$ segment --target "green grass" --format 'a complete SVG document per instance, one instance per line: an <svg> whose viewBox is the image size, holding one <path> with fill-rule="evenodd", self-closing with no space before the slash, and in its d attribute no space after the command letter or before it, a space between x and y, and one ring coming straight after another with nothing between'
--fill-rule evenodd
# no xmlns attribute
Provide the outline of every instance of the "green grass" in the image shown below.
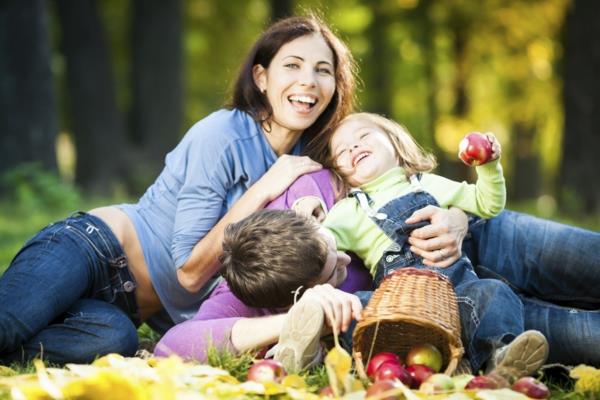
<svg viewBox="0 0 600 400"><path fill-rule="evenodd" d="M65 206L39 207L24 207L13 202L4 201L0 202L0 275L9 264L12 258L27 239L49 223L64 218L74 211L79 210L87 210L102 205L122 203L123 199L80 199L74 208L72 202L66 202ZM510 204L509 208L562 222L600 231L600 215L580 217L558 213L542 201L525 203ZM229 371L232 375L241 380L245 380L247 369L251 362L252 357L247 354L239 356L211 351L209 355L209 364ZM572 392L573 381L563 374L551 373L544 377L544 381L549 385L552 391L551 399L578 400L585 398ZM316 391L327 384L327 378L324 367L320 366L312 369L305 374L305 378L311 389ZM144 348L151 349L153 344L158 340L158 335L145 325L139 329L140 340ZM33 365L11 366L20 374L33 372ZM9 393L0 390L0 400L9 399Z"/></svg>

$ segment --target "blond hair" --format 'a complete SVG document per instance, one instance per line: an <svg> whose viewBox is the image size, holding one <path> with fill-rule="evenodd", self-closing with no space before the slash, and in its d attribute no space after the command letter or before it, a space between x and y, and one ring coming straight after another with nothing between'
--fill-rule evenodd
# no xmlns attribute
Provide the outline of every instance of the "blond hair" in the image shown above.
<svg viewBox="0 0 600 400"><path fill-rule="evenodd" d="M399 164L405 171L407 177L424 172L429 172L438 166L434 155L426 150L416 142L414 138L403 125L377 114L364 112L350 114L339 123L338 127L348 121L358 119L367 120L386 133L392 144L398 157ZM331 146L332 133L329 138L329 165L341 176L334 162Z"/></svg>

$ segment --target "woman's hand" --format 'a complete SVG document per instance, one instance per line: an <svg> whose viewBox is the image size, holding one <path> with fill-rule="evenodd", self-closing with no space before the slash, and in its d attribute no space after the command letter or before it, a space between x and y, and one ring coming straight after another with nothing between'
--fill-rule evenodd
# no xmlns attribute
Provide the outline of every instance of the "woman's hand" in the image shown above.
<svg viewBox="0 0 600 400"><path fill-rule="evenodd" d="M362 305L358 297L354 295L335 288L329 284L323 284L312 287L306 290L299 301L315 301L319 303L323 309L325 316L326 324L332 329L335 334L348 329L353 319L360 320L360 316L362 309Z"/></svg>
<svg viewBox="0 0 600 400"><path fill-rule="evenodd" d="M468 223L466 214L458 208L444 209L430 205L413 213L411 217L406 220L407 223L414 223L426 220L430 220L431 224L413 231L408 240L411 245L411 251L424 258L423 264L430 266L448 267L460 258L462 243L468 228Z"/></svg>
<svg viewBox="0 0 600 400"><path fill-rule="evenodd" d="M282 193L300 176L304 174L317 171L322 169L322 165L305 156L296 156L284 154L280 156L270 169L258 180L254 186L267 197L267 202L273 200Z"/></svg>
<svg viewBox="0 0 600 400"><path fill-rule="evenodd" d="M297 213L306 217L311 217L315 219L319 224L323 222L326 216L325 212L323 208L323 204L322 200L315 196L306 196L300 198L293 204L292 209Z"/></svg>

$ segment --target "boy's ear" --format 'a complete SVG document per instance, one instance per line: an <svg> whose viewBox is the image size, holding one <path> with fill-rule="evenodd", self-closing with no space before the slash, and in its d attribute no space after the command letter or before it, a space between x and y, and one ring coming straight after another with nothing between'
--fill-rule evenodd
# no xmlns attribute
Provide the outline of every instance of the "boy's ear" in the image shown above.
<svg viewBox="0 0 600 400"><path fill-rule="evenodd" d="M259 89L262 93L265 93L267 85L267 71L262 65L258 64L257 64L255 65L254 65L252 70L254 82Z"/></svg>

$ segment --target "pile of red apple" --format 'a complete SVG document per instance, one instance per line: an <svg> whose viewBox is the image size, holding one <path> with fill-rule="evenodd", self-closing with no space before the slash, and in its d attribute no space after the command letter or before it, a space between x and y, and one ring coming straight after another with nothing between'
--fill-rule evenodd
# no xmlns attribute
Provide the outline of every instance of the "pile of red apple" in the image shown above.
<svg viewBox="0 0 600 400"><path fill-rule="evenodd" d="M385 392L400 388L399 382L412 389L417 389L426 394L434 394L460 390L474 390L510 388L527 396L534 399L544 399L550 396L550 391L546 385L533 377L524 377L519 379L511 385L501 376L493 374L475 376L467 374L452 377L440 372L442 365L442 354L435 346L428 344L413 346L407 354L403 364L396 353L388 352L381 352L375 355L369 360L366 371L367 375L373 382L367 389L366 397L380 395ZM284 367L280 362L270 359L264 359L253 364L248 371L247 379L258 382L280 382L287 374ZM321 396L332 396L331 387L326 387L320 392ZM385 399L395 399L397 396L390 396Z"/></svg>
<svg viewBox="0 0 600 400"><path fill-rule="evenodd" d="M395 387L394 381L399 380L406 386L415 389L420 388L424 382L428 380L431 376L439 372L442 367L442 354L435 346L428 344L413 346L407 354L403 364L399 357L395 353L387 352L382 352L375 355L369 360L366 371L367 376L372 379L375 383L368 388L367 395L373 395L377 393L382 393L382 389Z"/></svg>
<svg viewBox="0 0 600 400"><path fill-rule="evenodd" d="M461 390L501 389L509 387L513 390L524 394L531 398L542 399L549 397L550 393L545 384L531 377L525 377L516 381L512 386L501 376L492 374L475 376L468 374L460 375L452 377L440 372L442 365L442 355L436 347L429 344L416 345L408 352L404 364L396 354L389 352L382 352L375 355L369 360L366 371L367 375L374 383L369 386L366 393L367 397L381 394L399 387L398 381L412 389L416 389L427 394L433 394ZM390 399L396 398L390 395Z"/></svg>

